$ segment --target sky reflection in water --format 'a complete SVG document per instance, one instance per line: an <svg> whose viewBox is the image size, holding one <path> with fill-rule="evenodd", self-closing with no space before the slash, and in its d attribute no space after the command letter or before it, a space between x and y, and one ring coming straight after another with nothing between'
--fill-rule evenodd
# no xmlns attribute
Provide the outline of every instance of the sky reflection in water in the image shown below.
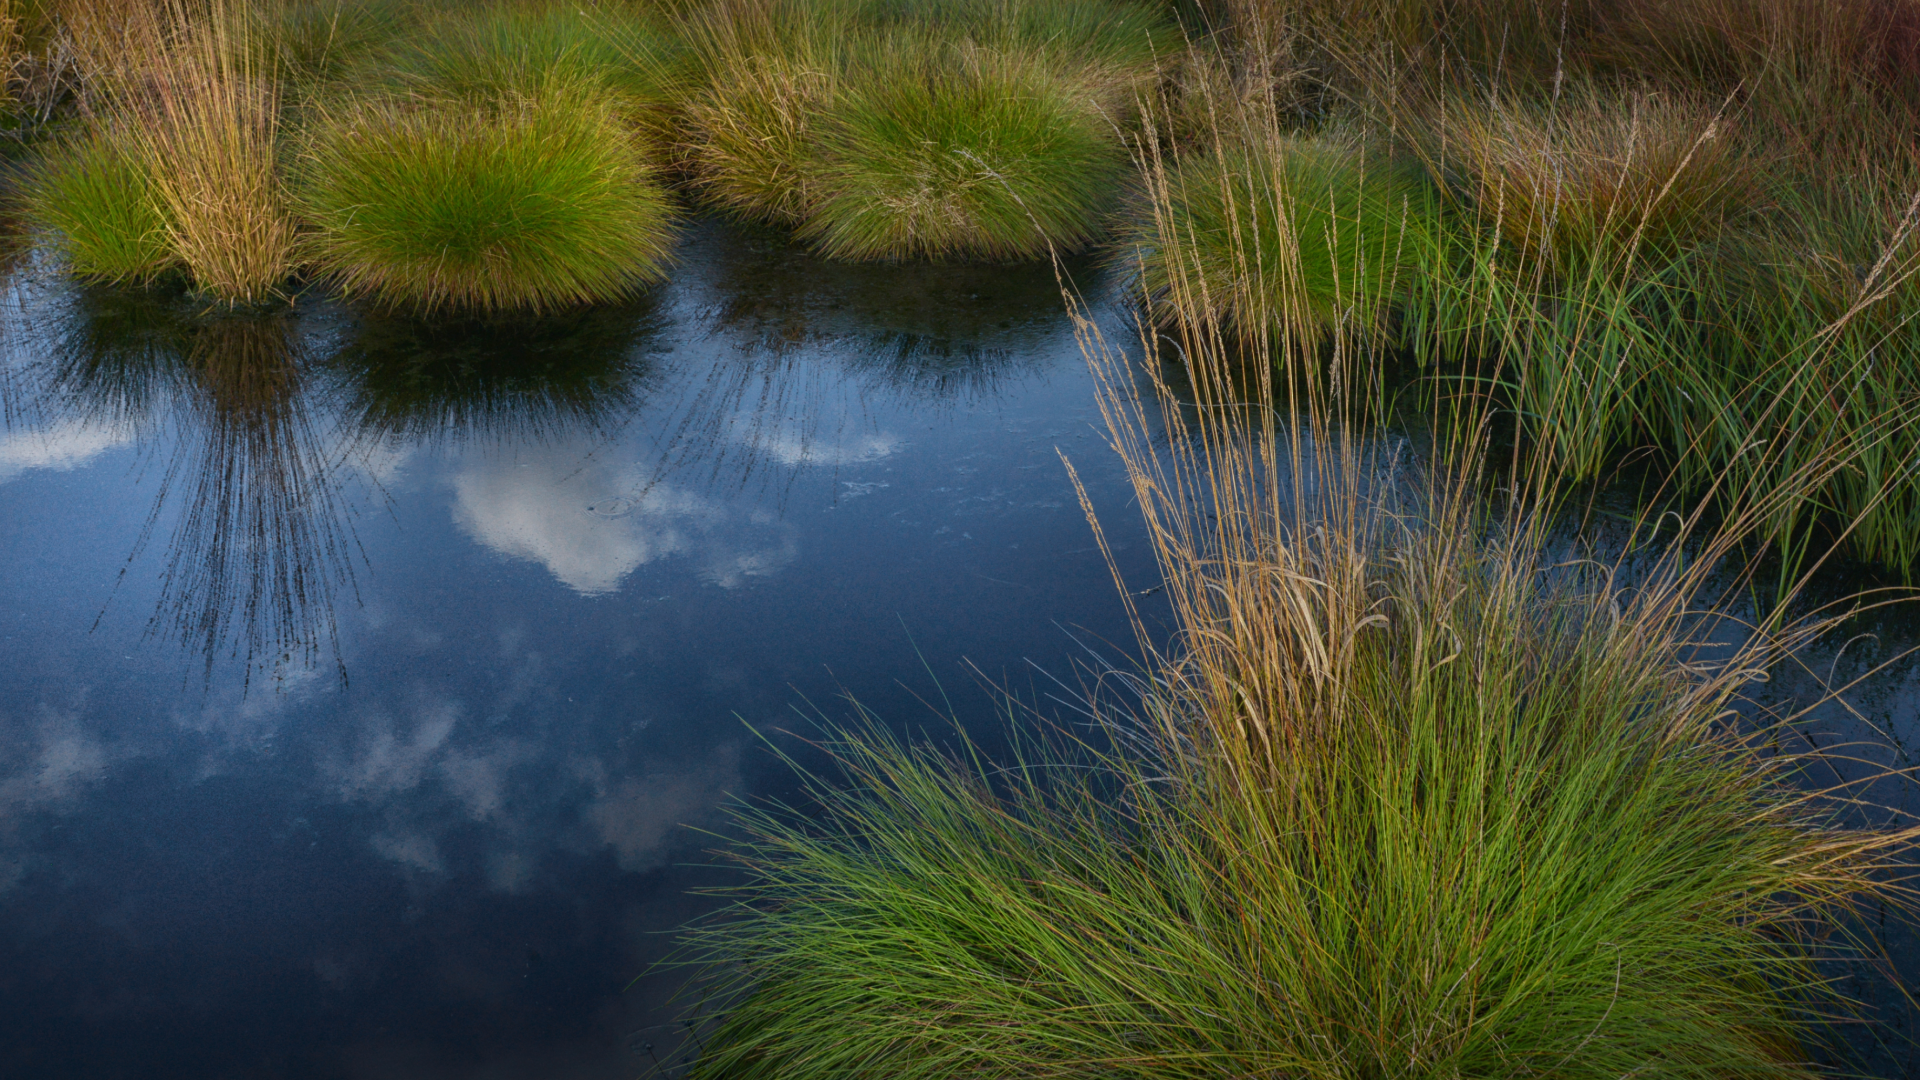
<svg viewBox="0 0 1920 1080"><path fill-rule="evenodd" d="M787 780L745 727L793 726L792 703L850 690L903 724L934 720L913 698L939 678L975 717L991 714L960 662L1026 683L1028 658L1063 674L1080 651L1065 628L1124 642L1122 613L1054 449L1074 455L1133 574L1152 574L1048 268L829 267L761 236L700 225L673 284L635 304L518 327L426 325L318 304L293 317L203 321L176 299L20 282L6 348L0 487L6 530L0 638L9 676L0 692L0 1054L7 1076L626 1077L675 1045L664 975L621 989L668 948L668 931L710 903L686 891L726 876L699 865L727 794L780 793Z"/></svg>
<svg viewBox="0 0 1920 1080"><path fill-rule="evenodd" d="M629 1077L676 1051L670 973L625 988L709 902L687 891L729 880L702 856L728 795L781 795L789 782L747 730L794 727L793 703L850 690L897 723L937 724L915 697L940 681L991 736L990 705L960 661L1037 695L1030 660L1063 675L1086 643L1127 641L1121 609L1059 462L1064 449L1086 479L1125 572L1144 587L1155 579L1122 476L1101 441L1092 390L1048 268L830 266L763 235L705 224L693 230L672 284L634 303L517 326L429 325L316 303L293 317L204 321L179 299L17 281L0 377L1 564L0 683L0 1075L7 1077ZM1893 735L1889 764L1910 765L1920 670L1902 663L1849 695L1859 719ZM1808 658L1843 681L1919 639L1910 613L1890 613ZM1887 942L1908 969L1920 946L1894 919ZM1912 1017L1866 982L1861 991L1900 1016L1887 1038L1907 1039ZM1888 1077L1916 1061L1903 1043L1876 1060ZM1107 304L1110 340L1129 340L1125 314ZM1879 793L1910 811L1912 785Z"/></svg>

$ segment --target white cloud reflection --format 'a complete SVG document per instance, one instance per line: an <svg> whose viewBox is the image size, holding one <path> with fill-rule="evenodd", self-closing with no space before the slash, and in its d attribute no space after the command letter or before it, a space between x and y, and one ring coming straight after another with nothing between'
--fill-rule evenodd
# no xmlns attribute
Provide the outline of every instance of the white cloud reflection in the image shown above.
<svg viewBox="0 0 1920 1080"><path fill-rule="evenodd" d="M29 724L7 725L16 729L6 734L16 753L10 755L18 766L0 778L0 821L20 812L38 809L70 800L80 789L103 776L111 757L104 743L86 729L72 715L47 711Z"/></svg>
<svg viewBox="0 0 1920 1080"><path fill-rule="evenodd" d="M524 447L513 453L476 453L460 463L453 476L456 523L471 537L501 555L543 564L558 581L587 596L616 591L626 576L641 566L674 555L696 560L702 580L728 588L778 572L796 558L793 530L772 515L751 512L662 483L650 483L639 468L613 465L580 448L561 445Z"/></svg>
<svg viewBox="0 0 1920 1080"><path fill-rule="evenodd" d="M882 432L839 441L821 442L794 432L783 431L772 436L759 439L756 448L782 464L790 466L840 466L875 462L893 454L904 446L904 440L890 433Z"/></svg>
<svg viewBox="0 0 1920 1080"><path fill-rule="evenodd" d="M375 809L380 823L365 840L373 852L413 876L478 872L495 891L517 893L534 887L543 864L551 854L589 855L608 848L621 869L633 872L654 868L698 835L682 826L712 826L727 794L740 788L739 747L728 742L664 759L619 748L594 749L573 723L503 724L452 700L425 698L397 713L369 709L353 716L331 753L322 755L321 770L332 800Z"/></svg>
<svg viewBox="0 0 1920 1080"><path fill-rule="evenodd" d="M22 823L33 813L69 810L77 806L83 793L105 779L109 768L124 755L86 727L79 715L43 707L30 719L0 718L0 895L7 892L23 877L28 865L21 852L7 850L19 843Z"/></svg>
<svg viewBox="0 0 1920 1080"><path fill-rule="evenodd" d="M0 484L33 469L69 470L85 464L101 453L132 441L134 434L130 425L73 419L65 419L41 428L19 428L0 433Z"/></svg>
<svg viewBox="0 0 1920 1080"><path fill-rule="evenodd" d="M600 787L595 801L584 813L602 842L612 847L622 870L639 871L658 866L679 835L682 825L701 823L711 819L730 791L739 790L738 747L727 744L714 750L697 770L663 771L628 777Z"/></svg>

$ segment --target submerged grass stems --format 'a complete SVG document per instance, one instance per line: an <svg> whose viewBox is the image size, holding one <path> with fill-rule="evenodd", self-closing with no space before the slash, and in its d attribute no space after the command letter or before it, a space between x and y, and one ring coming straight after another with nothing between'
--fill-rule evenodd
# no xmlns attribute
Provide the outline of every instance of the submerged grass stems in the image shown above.
<svg viewBox="0 0 1920 1080"><path fill-rule="evenodd" d="M349 292L418 312L455 310L481 314L512 309L537 311L615 299L660 276L671 252L673 211L666 192L654 181L640 140L608 104L563 83L531 96L510 97L489 105L378 100L360 104L319 124L302 162L298 200L315 229L309 250L315 263Z"/></svg>
<svg viewBox="0 0 1920 1080"><path fill-rule="evenodd" d="M1498 506L1477 495L1482 443L1470 422L1407 474L1346 420L1364 414L1383 359L1362 335L1268 337L1277 363L1246 376L1242 343L1212 319L1207 264L1162 232L1186 401L1157 376L1156 333L1132 362L1079 322L1114 448L1125 462L1159 562L1176 632L1163 644L1140 629L1144 668L1126 695L1091 702L1107 751L1027 750L1002 766L897 744L868 722L831 747L845 775L808 781L814 821L775 808L747 809L740 901L689 938L722 1003L693 1077L872 1077L1565 1076L1815 1077L1810 1054L1847 1007L1823 964L1854 947L1850 916L1866 900L1899 899L1916 831L1871 828L1848 789L1810 790L1792 732L1805 710L1773 715L1743 701L1743 689L1831 623L1776 614L1753 625L1700 612L1718 568L1789 493L1748 492L1724 528L1654 551L1629 588L1607 567L1550 553L1551 474L1514 473ZM1296 328L1321 320L1297 292L1255 293L1246 326ZM1307 252L1282 249L1280 273L1298 276Z"/></svg>

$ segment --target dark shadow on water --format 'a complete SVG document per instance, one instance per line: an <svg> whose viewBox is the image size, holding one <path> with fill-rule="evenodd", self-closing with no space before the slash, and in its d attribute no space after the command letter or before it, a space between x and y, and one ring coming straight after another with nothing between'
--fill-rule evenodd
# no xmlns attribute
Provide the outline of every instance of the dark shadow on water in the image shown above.
<svg viewBox="0 0 1920 1080"><path fill-rule="evenodd" d="M627 303L510 322L430 322L401 315L354 312L326 364L343 383L342 419L361 439L433 443L506 438L546 441L582 429L605 434L621 425L644 401L655 374L651 347L668 323L653 293Z"/></svg>
<svg viewBox="0 0 1920 1080"><path fill-rule="evenodd" d="M777 355L831 340L851 372L916 401L990 397L999 381L1026 369L1034 352L1028 344L1066 324L1058 277L1049 262L1018 264L847 263L824 260L776 229L706 225L700 229L697 264L688 267L707 289L707 325L748 349ZM1075 257L1065 264L1070 278L1083 293L1097 292L1103 277L1095 259Z"/></svg>
<svg viewBox="0 0 1920 1080"><path fill-rule="evenodd" d="M988 404L1015 380L1035 375L1059 353L1060 339L1071 331L1055 270L1049 263L1014 265L832 262L821 258L780 230L704 219L691 228L673 286L686 310L680 317L722 352L683 385L681 399L655 437L661 452L647 489L671 476L707 492L760 490L784 509L785 491L803 467L837 468L876 462L904 446L902 434L880 426L875 407L883 403L930 411ZM1093 260L1076 259L1066 268L1083 292L1097 292L1103 280Z"/></svg>

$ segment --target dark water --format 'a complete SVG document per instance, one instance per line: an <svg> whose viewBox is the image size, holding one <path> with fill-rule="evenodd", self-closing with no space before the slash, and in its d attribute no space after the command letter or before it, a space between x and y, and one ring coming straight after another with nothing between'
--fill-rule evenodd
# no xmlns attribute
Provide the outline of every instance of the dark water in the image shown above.
<svg viewBox="0 0 1920 1080"><path fill-rule="evenodd" d="M673 281L634 305L516 326L429 326L311 302L291 316L206 320L178 297L79 290L32 266L11 279L0 382L0 1078L628 1078L680 1059L673 970L646 972L730 876L707 855L728 798L785 794L791 777L758 740L808 759L797 702L843 717L846 691L902 727L940 731L940 691L990 745L997 721L974 669L1038 702L1094 648L1115 657L1131 635L1058 454L1071 455L1136 588L1156 578L1049 268L833 267L763 237L707 223L692 230ZM1892 608L1857 622L1767 689L1784 700L1859 678L1817 735L1835 746L1835 776L1859 774L1839 741L1866 737L1877 762L1903 768L1920 729L1920 667L1897 658L1920 639L1912 611ZM1887 1078L1915 1069L1913 1011L1865 964L1848 983L1883 1023L1854 1030L1852 1062ZM1920 962L1910 918L1868 915L1911 984ZM1108 285L1087 265L1075 270L1118 342L1132 335ZM1911 813L1913 785L1882 783L1869 794ZM1869 580L1854 570L1822 582L1836 596Z"/></svg>
<svg viewBox="0 0 1920 1080"><path fill-rule="evenodd" d="M671 930L713 903L687 890L730 880L705 854L727 797L782 793L790 779L748 729L796 728L801 699L843 716L842 690L904 726L940 723L921 700L945 689L991 739L992 703L962 662L1033 693L1038 667L1066 676L1089 642L1130 640L1118 599L1056 451L1074 457L1130 574L1154 577L1049 268L831 267L749 234L703 224L690 236L673 282L635 305L521 327L429 327L312 303L290 317L206 321L170 298L83 291L28 273L13 285L0 464L0 1077L633 1077L675 1051L670 971L625 987L668 950Z"/></svg>

